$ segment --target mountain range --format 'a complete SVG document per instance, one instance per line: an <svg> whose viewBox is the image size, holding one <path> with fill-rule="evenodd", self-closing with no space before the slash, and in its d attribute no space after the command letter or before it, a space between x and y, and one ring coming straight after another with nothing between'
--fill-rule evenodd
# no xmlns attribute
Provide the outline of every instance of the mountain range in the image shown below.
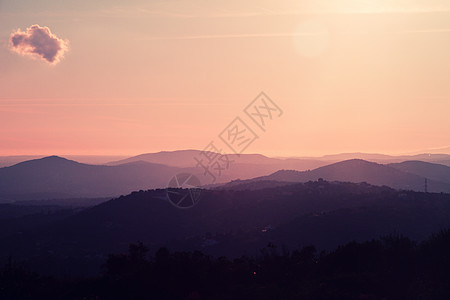
<svg viewBox="0 0 450 300"><path fill-rule="evenodd" d="M221 187L225 189L238 186L242 187L259 181L294 182L301 182L314 181L320 179L331 181L354 182L366 182L374 185L383 186L388 186L396 189L420 191L425 191L425 180L427 177L427 190L431 192L450 192L450 167L442 165L416 161L408 161L400 163L385 165L358 159L352 159L317 168L317 169L305 171L285 170L280 170L272 174L247 180L241 180L233 181Z"/></svg>
<svg viewBox="0 0 450 300"><path fill-rule="evenodd" d="M23 200L86 197L110 197L130 193L131 191L165 186L173 174L179 173L181 169L164 165L141 162L129 163L116 166L88 165L54 156L44 158L23 162L10 167L0 168L0 198L5 202L13 200Z"/></svg>
<svg viewBox="0 0 450 300"><path fill-rule="evenodd" d="M410 155L400 155L396 156L390 155L371 153L359 153L361 152L335 154L316 157L269 157L259 154L227 154L237 164L277 165L278 169L288 168L301 171L315 168L339 161L354 159L361 159L384 164L393 163L397 163L405 161L422 161L450 166L450 155L445 153L449 152L449 149L443 149L447 152L439 153L426 153ZM148 153L130 157L125 159L110 162L106 165L116 165L124 163L139 161L146 161L152 163L157 163L180 167L189 167L195 164L194 157L198 156L203 151L197 150L179 150L177 151L163 151L155 153Z"/></svg>
<svg viewBox="0 0 450 300"><path fill-rule="evenodd" d="M55 156L25 161L9 167L0 168L0 202L8 202L22 200L30 200L102 197L115 197L135 191L156 188L165 188L172 177L180 173L191 173L199 178L203 186L210 187L226 184L227 188L240 184L260 181L279 182L304 182L317 180L320 178L331 181L365 182L375 185L384 185L397 189L425 191L425 179L427 179L427 189L431 192L450 192L450 167L422 161L408 161L397 163L383 164L357 159L353 159L332 163L314 160L270 158L256 154L232 155L228 158L231 162L228 169L224 169L213 183L201 167L196 167L194 157L199 156L201 152L196 150L181 151L146 154L120 161L112 162L105 165L89 165Z"/></svg>
<svg viewBox="0 0 450 300"><path fill-rule="evenodd" d="M335 154L313 157L299 156L301 157L269 157L259 154L241 154L239 155L229 154L230 157L237 158L236 162L244 164L253 163L251 164L270 165L276 164L281 168L289 168L301 171L303 170L315 168L328 164L345 160L354 159L361 159L384 164L415 160L440 164L450 166L450 147L431 150L428 150L422 153L405 155L389 155L373 153L363 153L359 152ZM143 161L179 167L190 167L196 164L193 158L203 151L196 150L178 150L176 151L164 151L153 153L146 153L130 157L122 156L100 155L63 155L66 159L74 160L80 163L102 165L117 165L130 162ZM0 167L5 167L29 160L43 158L48 156L42 155L19 155L14 156L0 156Z"/></svg>

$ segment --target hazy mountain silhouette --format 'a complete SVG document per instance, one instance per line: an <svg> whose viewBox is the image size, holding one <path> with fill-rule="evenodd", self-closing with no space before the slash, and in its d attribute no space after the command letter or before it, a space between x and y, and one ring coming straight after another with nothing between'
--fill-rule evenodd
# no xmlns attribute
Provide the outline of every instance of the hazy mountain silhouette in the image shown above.
<svg viewBox="0 0 450 300"><path fill-rule="evenodd" d="M258 165L259 170L263 170L273 172L280 169L289 167L293 169L305 170L306 169L315 168L326 164L328 163L317 159L287 158L273 158L258 154L227 154L229 160L232 161L233 169L239 169L240 171L244 171L248 165ZM143 154L125 159L108 163L107 165L116 165L138 161L144 161L152 163L156 163L179 167L191 167L196 165L197 163L194 157L202 158L202 151L198 150L179 150L177 151L163 151L155 153L151 153ZM215 152L206 152L214 156Z"/></svg>
<svg viewBox="0 0 450 300"><path fill-rule="evenodd" d="M258 154L242 154L239 156L232 154L228 154L233 158L237 158L236 163L241 164L278 165L278 169L287 168L298 170L303 170L316 168L328 164L344 160L355 159L362 159L385 164L392 163L397 163L410 160L417 160L447 165L450 166L450 154L444 154L450 152L445 148L441 155L437 152L408 155L401 155L397 156L372 153L348 153L334 154L315 157L269 157ZM130 162L141 161L146 161L152 163L156 163L179 167L191 167L197 163L192 159L202 151L197 150L178 150L176 151L163 151L155 153L148 153L126 158L122 156L94 155L64 155L65 158L88 164L92 164L117 165ZM29 155L27 156L0 156L0 167L11 166L18 163L33 159L46 157L43 155Z"/></svg>
<svg viewBox="0 0 450 300"><path fill-rule="evenodd" d="M433 180L450 184L450 167L444 165L431 163L420 161L404 161L406 162L399 163L389 164L389 166L397 169L402 171L428 178Z"/></svg>
<svg viewBox="0 0 450 300"><path fill-rule="evenodd" d="M446 159L448 160L438 160L434 161L434 163L443 165L448 166L450 166L450 159Z"/></svg>
<svg viewBox="0 0 450 300"><path fill-rule="evenodd" d="M190 167L196 164L194 157L201 157L202 150L178 150L176 151L163 151L155 153L148 153L139 155L125 159L108 163L108 165L115 165L137 161L145 161L153 163L158 163L180 167ZM260 154L243 154L239 155L233 154L226 154L229 158L237 163L248 164L278 164L283 159L270 158ZM207 151L208 154L214 154L216 153Z"/></svg>
<svg viewBox="0 0 450 300"><path fill-rule="evenodd" d="M129 193L136 190L154 188L165 188L172 177L178 173L188 172L196 175L204 185L212 182L212 178L205 174L204 168L196 167L194 157L200 151L188 150L162 153L147 155L124 161L120 164L108 166L104 165L89 165L59 157L53 156L22 162L9 167L0 168L0 202L9 202L15 200L29 200L86 197L99 197L116 196ZM280 168L277 159L271 159L258 154L246 155L244 159L231 157L229 169L225 169L220 176L216 176L216 182L225 182L239 178L245 179L273 173ZM170 166L154 162L159 161L170 164ZM306 162L307 167L316 162ZM291 165L288 160L283 165ZM178 165L187 167L176 167L172 165ZM139 160L139 158L147 159L147 161Z"/></svg>
<svg viewBox="0 0 450 300"><path fill-rule="evenodd" d="M99 164L105 164L110 161L115 160L124 159L126 156L104 155L64 155L65 158L76 161L81 163L98 165ZM0 156L0 168L14 165L25 161L42 158L49 156L47 155L24 155L20 156Z"/></svg>
<svg viewBox="0 0 450 300"><path fill-rule="evenodd" d="M415 168L418 174L408 172L389 166L358 159L353 159L332 164L309 171L281 170L267 176L260 177L245 181L237 181L231 182L224 186L225 189L233 186L247 184L258 181L299 182L315 181L321 178L330 181L359 182L366 182L374 185L383 186L383 185L398 189L424 191L424 184L426 176L419 175L419 168ZM428 180L428 190L435 192L450 192L450 183L446 182L444 178L449 174L441 171L431 171L427 168L427 174L433 173L435 175L432 180ZM435 165L437 169L441 170L440 165ZM442 166L446 171L447 166ZM428 168L434 164L429 164Z"/></svg>
<svg viewBox="0 0 450 300"><path fill-rule="evenodd" d="M445 146L447 147L435 148L431 149L427 149L423 151L418 151L421 152L435 154L450 153L450 146Z"/></svg>
<svg viewBox="0 0 450 300"><path fill-rule="evenodd" d="M129 193L134 190L144 189L165 186L172 176L178 173L182 169L163 165L144 162L137 162L115 166L88 165L55 156L23 162L10 167L0 168L0 198L4 200L26 200L54 198L116 196Z"/></svg>
<svg viewBox="0 0 450 300"><path fill-rule="evenodd" d="M22 162L34 159L42 158L44 156L34 155L24 155L22 156L0 156L0 168L3 167L11 166L16 164Z"/></svg>
<svg viewBox="0 0 450 300"><path fill-rule="evenodd" d="M203 169L194 165L184 168L138 160L130 160L123 164L110 166L82 164L74 161L55 156L44 158L23 162L10 167L0 168L0 202L7 202L13 200L28 200L89 197L101 197L116 196L129 193L136 190L154 188L165 188L168 182L175 174L186 172L196 175L205 186L213 181L205 174ZM414 163L410 162L388 166L356 159L332 164L308 171L279 170L296 164L289 160L281 160L269 158L259 155L249 155L229 159L234 159L229 168L216 178L216 184L236 180L225 187L246 183L245 179L252 178L251 182L265 180L270 183L253 184L252 189L279 186L270 182L278 181L283 182L305 182L321 178L331 181L366 182L376 185L385 185L393 188L410 190L423 191L425 178L428 178L428 190L432 192L450 192L450 187L448 171L449 167L418 162ZM153 154L145 155L152 161L159 159L163 162L168 162L173 158L172 164L182 164L182 158L194 162L192 155L200 152L190 151L181 151L181 156L173 152L156 154L156 159ZM318 162L306 162L306 164L315 164Z"/></svg>
<svg viewBox="0 0 450 300"><path fill-rule="evenodd" d="M450 164L450 154L435 154L427 153L411 155L401 155L397 156L373 153L364 153L356 152L354 153L345 153L326 155L318 157L298 157L276 158L269 157L259 154L240 154L242 155L231 154L227 155L238 164L277 165L279 169L284 168L288 168L296 170L303 170L315 168L328 164L344 160L357 159L361 159L381 163L396 163L411 160L418 160L428 162L436 162L434 163L446 162ZM203 151L197 150L178 150L176 151L163 151L155 153L147 153L108 163L106 165L115 165L142 160L153 163L157 163L180 167L191 167L196 162L192 159Z"/></svg>
<svg viewBox="0 0 450 300"><path fill-rule="evenodd" d="M331 162L337 162L345 160L356 159L361 159L384 164L393 163L397 163L405 161L416 160L435 163L447 162L450 160L450 154L426 153L410 155L389 155L373 153L364 153L356 152L354 153L346 153L326 155L315 159L321 160L325 160ZM447 163L443 164L448 165Z"/></svg>

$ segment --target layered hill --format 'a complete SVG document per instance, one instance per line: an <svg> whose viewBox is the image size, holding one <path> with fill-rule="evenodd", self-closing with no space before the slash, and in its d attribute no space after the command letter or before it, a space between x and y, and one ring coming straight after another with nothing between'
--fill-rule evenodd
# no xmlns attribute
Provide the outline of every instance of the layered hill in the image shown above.
<svg viewBox="0 0 450 300"><path fill-rule="evenodd" d="M32 160L20 163L10 167L0 168L0 202L9 202L13 201L74 198L113 197L139 190L155 188L166 188L169 181L174 175L181 173L191 173L198 177L202 185L206 186L213 181L201 167L179 167L140 160L127 162L117 165L89 165L55 156ZM279 170L280 164L275 162L268 158L256 154L238 158L233 162L216 177L216 185L232 181L224 186L229 189L233 186L246 184L249 189L257 189L279 186L273 182L301 182L314 181L320 178L330 181L355 182L366 182L371 184L405 190L424 191L426 178L429 192L450 192L450 167L424 162L405 162L397 164L384 165L357 159L344 161L306 171L286 170ZM289 166L289 160L282 163ZM258 164L267 160L268 164ZM167 159L161 159L164 163Z"/></svg>
<svg viewBox="0 0 450 300"><path fill-rule="evenodd" d="M165 245L172 250L199 250L212 255L233 257L245 254L257 255L260 249L270 243L291 248L313 244L320 249L330 249L353 240L365 240L393 233L403 234L417 240L425 239L431 233L450 226L450 201L449 194L396 191L387 187L378 187L363 183L332 183L325 181L299 183L250 191L216 190L204 190L197 205L187 210L177 209L167 201L164 190L141 191L120 197L66 217L58 215L51 224L28 219L38 225L0 239L3 246L0 252L0 258L6 258L12 251L17 258L40 262L45 258L46 266L52 265L56 268L64 268L70 264L84 272L83 263L103 260L109 253L125 251L130 242L142 241L153 250ZM17 225L10 228L22 228Z"/></svg>
<svg viewBox="0 0 450 300"><path fill-rule="evenodd" d="M137 162L115 166L88 165L55 156L23 162L10 167L0 168L0 198L4 201L60 198L81 197L116 196L129 193L134 190L146 189L165 186L172 176L179 172L180 168L144 162Z"/></svg>
<svg viewBox="0 0 450 300"><path fill-rule="evenodd" d="M401 163L389 164L388 166L392 167L399 170L409 173L418 175L433 180L441 182L450 183L450 167L445 165L424 162L422 161L406 161Z"/></svg>
<svg viewBox="0 0 450 300"><path fill-rule="evenodd" d="M222 188L230 188L234 186L253 185L254 182L263 181L294 182L301 182L314 181L320 179L331 181L354 182L366 182L370 184L381 186L388 186L392 188L405 190L424 191L425 187L425 178L427 178L428 191L437 192L450 192L450 168L445 166L423 162L419 163L411 163L407 162L402 164L384 165L357 159L353 159L332 164L308 171L280 170L267 176L258 177L250 180L234 181L227 184Z"/></svg>

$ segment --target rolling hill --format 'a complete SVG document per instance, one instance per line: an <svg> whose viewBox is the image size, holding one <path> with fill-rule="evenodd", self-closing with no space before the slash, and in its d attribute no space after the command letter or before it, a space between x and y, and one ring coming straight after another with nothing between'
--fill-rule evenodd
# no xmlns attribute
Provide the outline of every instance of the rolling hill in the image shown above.
<svg viewBox="0 0 450 300"><path fill-rule="evenodd" d="M5 202L13 200L25 200L80 197L97 197L118 196L136 190L165 186L172 176L180 172L180 168L144 162L138 162L113 166L88 165L55 156L23 162L10 167L0 168L0 198Z"/></svg>
<svg viewBox="0 0 450 300"><path fill-rule="evenodd" d="M195 168L194 164L190 167L176 167L139 160L133 161L127 161L121 164L108 166L104 165L88 165L56 156L52 156L23 162L9 167L0 168L0 202L31 200L77 198L112 197L129 193L137 190L155 188L165 188L171 177L179 173L191 173L197 176L204 186L208 186L211 180L200 167ZM223 170L221 175L217 177L216 185L231 181L224 187L229 188L238 184L247 184L251 182L268 181L266 184L259 183L254 185L255 189L277 186L272 182L301 182L314 181L320 178L330 181L365 182L380 186L384 185L398 189L423 191L426 177L428 181L428 191L433 192L450 192L449 167L441 165L421 162L406 162L398 164L384 165L357 159L340 162L306 171L284 170L279 170L279 166L290 165L290 160L280 163L276 160L257 155L249 155L236 158L235 162L231 163L229 169ZM175 154L171 151L165 159L161 158L164 163ZM196 153L190 152L182 153L186 157ZM174 165L182 162L174 160ZM258 162L269 162L262 165Z"/></svg>
<svg viewBox="0 0 450 300"><path fill-rule="evenodd" d="M301 182L314 181L320 178L330 181L357 182L366 182L370 184L381 186L385 185L397 189L423 191L426 176L419 175L421 170L425 171L425 169L415 168L416 173L411 173L406 171L401 168L402 165L394 165L398 167L379 164L358 159L352 159L328 165L309 171L281 170L267 176L258 177L250 180L237 181L231 182L224 186L225 189L233 186L247 184L257 181ZM432 164L423 163L428 167L428 175L432 172L434 175L433 179L428 180L428 190L434 192L450 192L450 182L446 181L448 173L441 171L448 167ZM430 166L435 167L431 172L430 170Z"/></svg>
<svg viewBox="0 0 450 300"><path fill-rule="evenodd" d="M249 166L257 167L267 173L270 173L283 168L290 168L298 170L304 170L326 165L328 162L315 159L289 158L273 158L258 154L242 154L238 155L234 154L226 154L231 162L232 160L233 169L239 169L238 173L244 171ZM130 162L143 161L168 165L178 167L191 167L196 165L195 157L201 157L202 150L179 150L177 151L163 151L155 153L151 153L143 154L125 159L108 163L107 165L117 165ZM214 155L214 152L206 152Z"/></svg>
<svg viewBox="0 0 450 300"><path fill-rule="evenodd" d="M450 225L450 201L449 194L410 192L397 191L387 187L378 187L363 183L332 183L325 181L299 183L250 191L214 190L204 190L197 205L188 210L175 209L165 198L165 190L155 190L135 192L67 216L55 215L53 223L40 222L37 215L23 220L39 225L1 238L0 259L5 259L12 251L17 259L26 259L31 263L45 263L46 270L60 270L70 267L86 273L85 264L96 267L109 253L125 251L130 242L142 241L154 250L164 245L173 250L188 251L198 249L211 255L235 257L245 254L255 255L270 242L291 248L313 244L322 249L330 249L353 240L365 240L393 233L403 234L417 240L423 239L433 232ZM10 223L15 228L25 227ZM49 218L42 214L41 219Z"/></svg>
<svg viewBox="0 0 450 300"><path fill-rule="evenodd" d="M200 151L185 151L161 153L140 156L122 161L116 164L108 165L94 165L84 164L56 156L47 157L25 161L9 167L0 168L0 202L8 202L22 200L60 199L86 197L111 197L129 193L136 190L154 188L165 188L172 177L178 173L188 172L196 175L204 185L212 182L212 178L205 174L204 169L195 166L194 156ZM280 165L277 159L271 159L257 154L243 157L230 158L231 162L229 168L221 171L220 177L216 172L216 182L225 182L239 178L246 179L269 174L279 170L280 166L290 165L289 159ZM304 166L308 167L318 163L307 161Z"/></svg>
<svg viewBox="0 0 450 300"><path fill-rule="evenodd" d="M443 182L450 184L450 167L445 165L431 163L420 161L404 161L406 162L390 164L387 166L389 166L402 171L413 174L428 178L436 181Z"/></svg>

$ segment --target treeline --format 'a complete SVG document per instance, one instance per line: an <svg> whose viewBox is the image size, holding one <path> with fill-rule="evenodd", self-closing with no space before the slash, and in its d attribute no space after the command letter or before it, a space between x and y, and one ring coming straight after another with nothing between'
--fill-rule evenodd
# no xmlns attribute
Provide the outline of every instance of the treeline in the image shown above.
<svg viewBox="0 0 450 300"><path fill-rule="evenodd" d="M111 254L102 268L100 276L93 278L70 279L47 277L41 276L10 260L2 268L0 274L0 299L450 299L450 230L443 230L422 243L417 243L407 238L395 235L361 243L353 242L329 252L317 253L315 247L308 246L298 250L290 251L272 244L267 245L258 257L243 257L232 260L225 257L212 258L198 251L192 252L171 252L163 247L151 256L143 243L131 244L127 254Z"/></svg>

